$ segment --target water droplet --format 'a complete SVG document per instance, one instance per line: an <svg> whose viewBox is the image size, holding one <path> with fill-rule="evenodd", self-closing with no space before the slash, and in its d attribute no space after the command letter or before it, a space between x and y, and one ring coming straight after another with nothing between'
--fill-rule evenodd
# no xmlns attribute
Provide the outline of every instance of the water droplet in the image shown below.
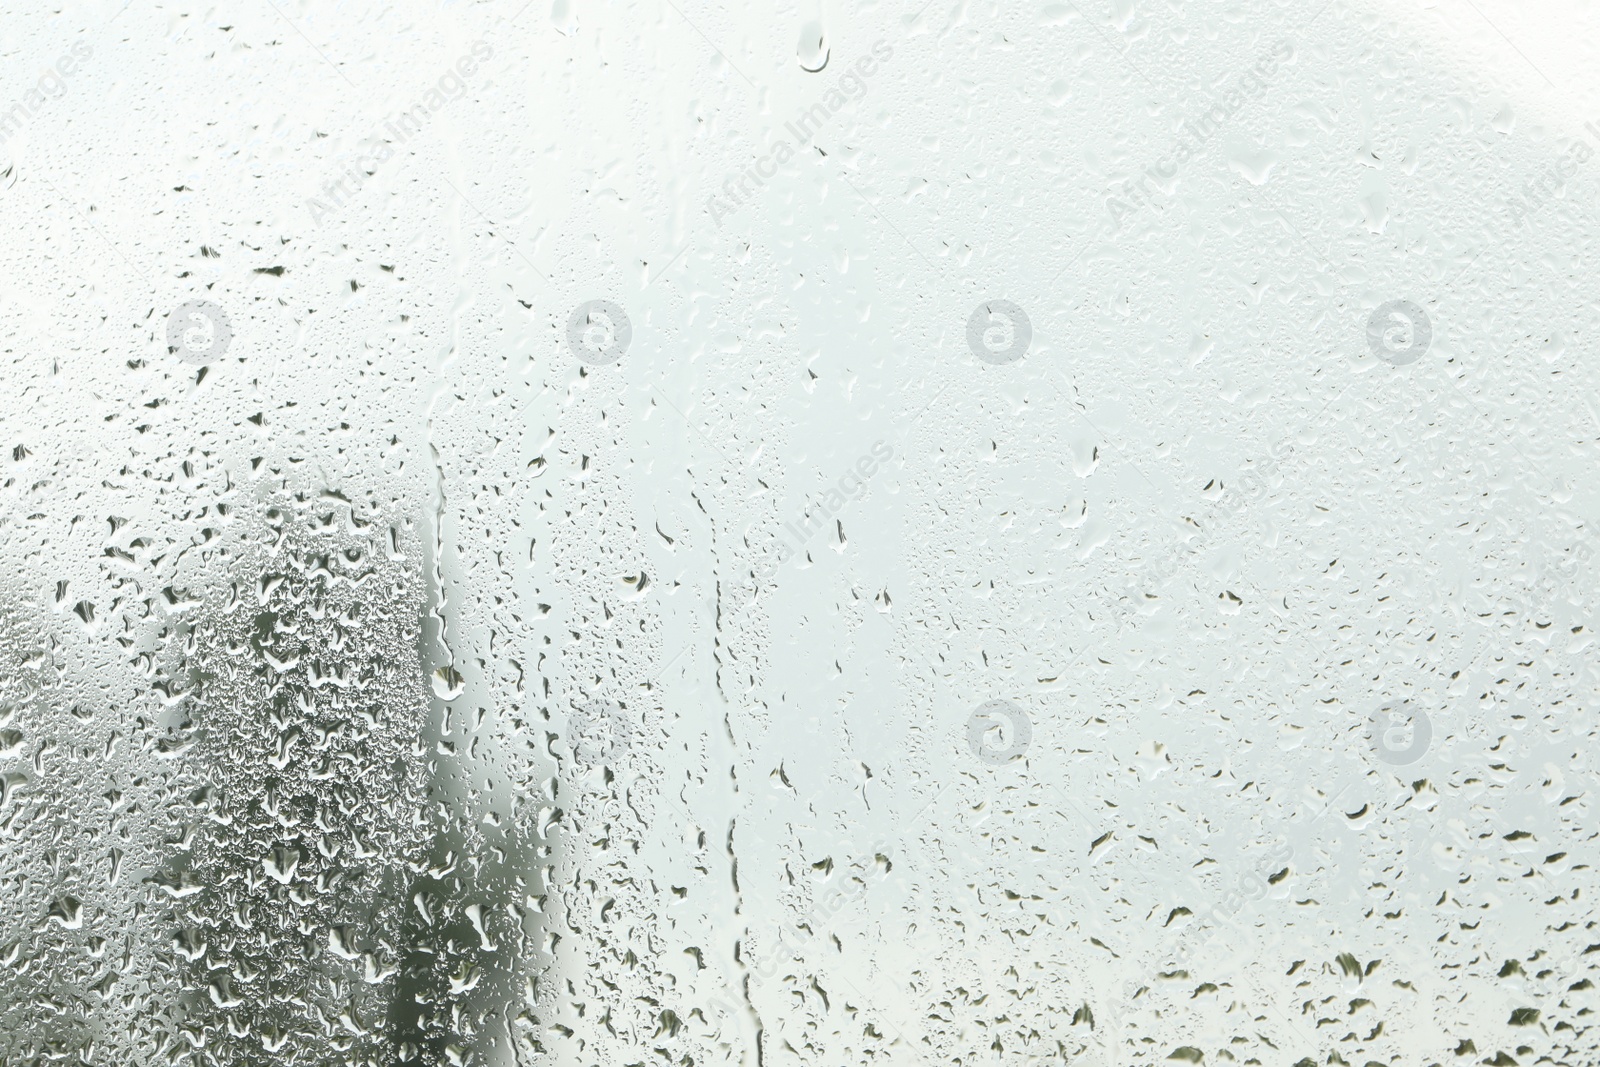
<svg viewBox="0 0 1600 1067"><path fill-rule="evenodd" d="M829 57L829 51L820 21L813 20L807 23L802 29L799 40L798 57L802 69L813 73L821 71L826 67Z"/></svg>
<svg viewBox="0 0 1600 1067"><path fill-rule="evenodd" d="M444 700L450 700L460 695L465 689L465 678L451 666L443 666L434 671L432 677L432 689L437 697Z"/></svg>
<svg viewBox="0 0 1600 1067"><path fill-rule="evenodd" d="M554 0L551 15L552 22L557 31L565 35L571 35L576 27L576 20L572 0Z"/></svg>

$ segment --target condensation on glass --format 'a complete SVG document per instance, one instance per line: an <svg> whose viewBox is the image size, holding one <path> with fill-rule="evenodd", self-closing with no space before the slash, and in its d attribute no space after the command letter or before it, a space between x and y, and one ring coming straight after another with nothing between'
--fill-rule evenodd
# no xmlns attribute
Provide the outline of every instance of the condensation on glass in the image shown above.
<svg viewBox="0 0 1600 1067"><path fill-rule="evenodd" d="M1599 15L1580 5L1333 3L1216 5L823 3L763 11L718 2L175 6L113 0L6 11L0 36L0 209L12 253L0 306L0 1065L1070 1065L1595 1064L1595 900L1599 396L1593 263L1600 227Z"/></svg>

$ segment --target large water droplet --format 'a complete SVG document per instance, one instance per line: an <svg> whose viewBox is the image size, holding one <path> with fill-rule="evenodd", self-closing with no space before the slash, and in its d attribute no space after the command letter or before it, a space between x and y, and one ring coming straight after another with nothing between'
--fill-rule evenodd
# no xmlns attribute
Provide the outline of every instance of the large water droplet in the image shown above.
<svg viewBox="0 0 1600 1067"><path fill-rule="evenodd" d="M552 22L556 30L564 35L570 36L576 27L576 17L571 0L554 0L551 15Z"/></svg>
<svg viewBox="0 0 1600 1067"><path fill-rule="evenodd" d="M825 40L821 22L814 20L805 24L801 31L798 49L798 57L801 67L808 72L818 72L825 68L829 58L829 50Z"/></svg>
<svg viewBox="0 0 1600 1067"><path fill-rule="evenodd" d="M465 678L452 667L447 665L436 669L432 676L432 688L436 696L444 700L450 700L456 698L465 690Z"/></svg>

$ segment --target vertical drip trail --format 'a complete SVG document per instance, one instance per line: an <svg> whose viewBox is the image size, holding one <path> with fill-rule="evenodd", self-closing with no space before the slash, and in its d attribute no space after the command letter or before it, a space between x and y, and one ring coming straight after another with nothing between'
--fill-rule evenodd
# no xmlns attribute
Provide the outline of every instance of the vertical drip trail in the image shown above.
<svg viewBox="0 0 1600 1067"><path fill-rule="evenodd" d="M737 772L737 757L738 747L732 725L731 704L722 685L721 656L714 653L716 690L725 708L722 717L723 733L728 744L727 763L733 795L725 837L725 849L730 863L729 872L734 904L733 911L736 918L744 915L744 902L739 876L735 838L738 827L738 804L740 788ZM734 958L740 970L739 988L745 1011L754 1029L755 1063L759 1067L763 1064L763 1042L766 1027L749 989L750 969L739 950L740 941L736 940L734 947ZM714 582L715 592L713 634L713 649L722 649L723 603L723 585L718 577ZM710 549L714 568L718 561L718 543L715 517L707 514L711 535ZM734 936L741 939L748 937L749 927L745 925L736 927L740 932Z"/></svg>
<svg viewBox="0 0 1600 1067"><path fill-rule="evenodd" d="M435 470L432 516L432 536L433 557L429 566L433 598L429 611L438 624L439 642L448 663L453 665L448 636L447 602L448 598L443 572L443 531L446 515L446 479L439 450L431 439L433 426L431 418L428 423L430 438L428 443Z"/></svg>

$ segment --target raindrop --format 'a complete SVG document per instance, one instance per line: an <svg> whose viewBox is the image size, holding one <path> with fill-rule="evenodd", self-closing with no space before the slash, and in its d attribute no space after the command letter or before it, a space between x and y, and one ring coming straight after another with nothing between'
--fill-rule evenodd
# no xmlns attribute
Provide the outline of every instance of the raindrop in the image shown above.
<svg viewBox="0 0 1600 1067"><path fill-rule="evenodd" d="M555 0L552 8L551 19L556 30L564 35L570 36L576 28L576 19L572 0Z"/></svg>
<svg viewBox="0 0 1600 1067"><path fill-rule="evenodd" d="M825 68L829 59L829 51L820 21L813 20L807 23L801 31L798 48L798 58L802 69L812 73L819 72Z"/></svg>

